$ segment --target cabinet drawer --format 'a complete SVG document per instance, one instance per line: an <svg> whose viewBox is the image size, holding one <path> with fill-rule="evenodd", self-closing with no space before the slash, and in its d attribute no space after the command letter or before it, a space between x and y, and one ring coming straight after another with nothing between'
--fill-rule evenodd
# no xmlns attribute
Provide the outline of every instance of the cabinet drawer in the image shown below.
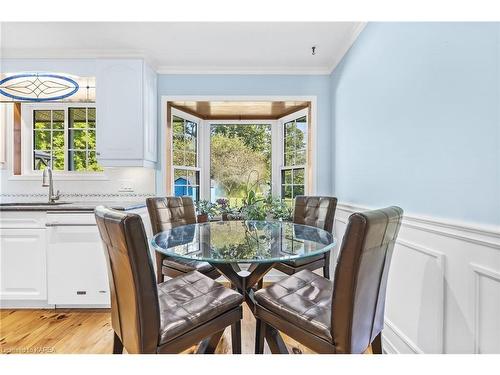
<svg viewBox="0 0 500 375"><path fill-rule="evenodd" d="M0 211L0 228L45 228L46 218L47 215L46 212L28 211L23 212L7 211Z"/></svg>

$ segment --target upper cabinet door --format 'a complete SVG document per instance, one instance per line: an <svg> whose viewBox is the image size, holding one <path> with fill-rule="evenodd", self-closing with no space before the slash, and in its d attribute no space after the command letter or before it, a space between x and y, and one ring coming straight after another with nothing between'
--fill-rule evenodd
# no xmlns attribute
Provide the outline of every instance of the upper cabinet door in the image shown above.
<svg viewBox="0 0 500 375"><path fill-rule="evenodd" d="M98 123L96 140L98 157L103 166L112 166L116 165L131 166L143 159L144 136L143 129L143 60L127 60L98 60L96 86L97 118ZM131 160L130 164L126 160Z"/></svg>

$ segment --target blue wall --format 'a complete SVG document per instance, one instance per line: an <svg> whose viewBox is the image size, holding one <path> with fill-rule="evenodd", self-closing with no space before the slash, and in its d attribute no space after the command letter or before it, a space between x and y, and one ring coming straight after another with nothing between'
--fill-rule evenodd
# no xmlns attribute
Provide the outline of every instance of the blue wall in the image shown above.
<svg viewBox="0 0 500 375"><path fill-rule="evenodd" d="M330 96L330 83L328 75L158 75L158 89L159 101L161 96L188 95L194 96L211 95L234 95L238 96L267 95L296 96L317 96L317 113L318 117L317 128L318 155L317 160L318 173L317 190L318 194L332 194L331 182L333 174L331 159L332 155L331 142L332 136L330 110L331 103Z"/></svg>
<svg viewBox="0 0 500 375"><path fill-rule="evenodd" d="M499 50L500 24L489 23L372 23L367 26L341 63L331 74L332 136L335 147L334 187L340 201L370 206L399 205L409 213L489 224L500 225L500 124L499 120L500 54Z"/></svg>

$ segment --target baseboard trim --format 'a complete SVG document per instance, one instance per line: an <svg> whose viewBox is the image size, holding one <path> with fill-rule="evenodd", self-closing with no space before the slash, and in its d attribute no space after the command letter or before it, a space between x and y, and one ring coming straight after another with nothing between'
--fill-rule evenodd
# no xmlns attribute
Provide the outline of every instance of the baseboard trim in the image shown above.
<svg viewBox="0 0 500 375"><path fill-rule="evenodd" d="M54 309L56 305L52 304L48 304L46 300L41 300L37 301L33 300L0 300L0 309Z"/></svg>

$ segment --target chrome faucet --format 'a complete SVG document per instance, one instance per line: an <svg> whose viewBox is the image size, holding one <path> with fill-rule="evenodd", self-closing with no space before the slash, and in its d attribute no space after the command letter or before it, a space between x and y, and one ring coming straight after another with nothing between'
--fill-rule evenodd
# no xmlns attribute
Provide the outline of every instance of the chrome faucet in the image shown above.
<svg viewBox="0 0 500 375"><path fill-rule="evenodd" d="M45 166L47 167L43 170L42 181L42 186L45 187L49 187L48 198L49 203L53 203L56 201L60 198L60 193L58 189L56 193L54 196L53 179L52 170L49 166Z"/></svg>

